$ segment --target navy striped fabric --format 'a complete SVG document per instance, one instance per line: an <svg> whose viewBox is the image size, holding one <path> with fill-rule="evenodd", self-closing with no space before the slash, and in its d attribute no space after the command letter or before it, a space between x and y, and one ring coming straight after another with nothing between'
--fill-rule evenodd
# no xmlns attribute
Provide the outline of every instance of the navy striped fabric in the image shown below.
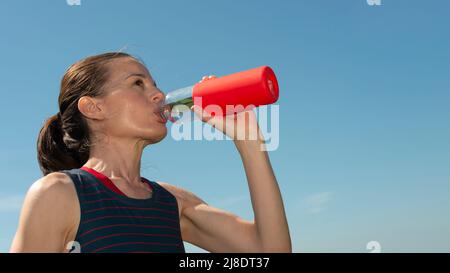
<svg viewBox="0 0 450 273"><path fill-rule="evenodd" d="M147 199L134 199L114 192L91 173L82 169L71 169L63 172L70 176L75 186L80 204L81 214L80 222L75 241L80 244L82 253L109 252L153 252L166 253L171 252L184 253L185 251L181 236L177 202L175 197L169 192L157 183L143 178L145 182L149 184L153 190L152 197Z"/></svg>

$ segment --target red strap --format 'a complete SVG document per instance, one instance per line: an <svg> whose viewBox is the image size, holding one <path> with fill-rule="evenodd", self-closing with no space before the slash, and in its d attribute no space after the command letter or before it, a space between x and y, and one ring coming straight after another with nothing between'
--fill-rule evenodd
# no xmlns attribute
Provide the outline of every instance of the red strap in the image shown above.
<svg viewBox="0 0 450 273"><path fill-rule="evenodd" d="M80 169L84 170L90 173L96 177L99 180L107 187L114 192L121 195L126 196L109 178L101 173L96 171L93 169L86 167L82 166ZM150 188L152 187L148 184Z"/></svg>

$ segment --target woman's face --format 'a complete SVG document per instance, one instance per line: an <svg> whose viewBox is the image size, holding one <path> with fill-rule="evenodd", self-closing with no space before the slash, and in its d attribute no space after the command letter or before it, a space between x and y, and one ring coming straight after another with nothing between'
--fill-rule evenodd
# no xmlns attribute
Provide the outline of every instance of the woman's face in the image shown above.
<svg viewBox="0 0 450 273"><path fill-rule="evenodd" d="M156 143L163 139L167 134L166 122L157 112L164 101L165 95L157 87L155 82L144 65L132 58L128 57L116 59L107 64L108 72L108 80L104 87L104 94L101 98L101 103L105 112L101 130L110 136L122 138L145 140L146 144Z"/></svg>

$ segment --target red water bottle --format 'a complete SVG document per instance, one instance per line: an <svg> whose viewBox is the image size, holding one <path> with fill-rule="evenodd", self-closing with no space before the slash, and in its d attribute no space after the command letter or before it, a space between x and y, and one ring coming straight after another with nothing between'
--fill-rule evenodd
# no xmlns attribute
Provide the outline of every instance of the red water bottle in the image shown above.
<svg viewBox="0 0 450 273"><path fill-rule="evenodd" d="M279 89L277 79L272 69L267 66L260 67L228 75L203 81L194 85L172 91L166 94L165 101L162 111L165 118L174 122L180 116L180 112L190 108L194 104L198 105L208 112L208 108L213 109L218 109L222 111L212 110L216 116L219 113L226 115L236 113L243 110L248 106L253 106L257 107L263 105L271 104L277 101L279 97ZM214 104L215 107L206 107ZM238 108L235 106L243 106Z"/></svg>

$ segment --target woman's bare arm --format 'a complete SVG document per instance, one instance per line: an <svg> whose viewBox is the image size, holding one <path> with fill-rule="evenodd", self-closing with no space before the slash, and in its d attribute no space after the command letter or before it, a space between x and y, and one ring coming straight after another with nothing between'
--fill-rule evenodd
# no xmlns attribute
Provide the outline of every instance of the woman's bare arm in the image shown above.
<svg viewBox="0 0 450 273"><path fill-rule="evenodd" d="M268 153L260 148L264 145L262 138L257 140L249 140L235 141L236 146L241 156L246 175L251 197L255 220L256 229L260 243L264 252L292 252L291 240L286 216L280 190L269 159Z"/></svg>
<svg viewBox="0 0 450 273"><path fill-rule="evenodd" d="M69 177L62 173L51 173L35 182L30 188L26 196L21 213L18 228L11 246L10 252L67 252L66 245L70 240L79 221L79 207L75 188Z"/></svg>

